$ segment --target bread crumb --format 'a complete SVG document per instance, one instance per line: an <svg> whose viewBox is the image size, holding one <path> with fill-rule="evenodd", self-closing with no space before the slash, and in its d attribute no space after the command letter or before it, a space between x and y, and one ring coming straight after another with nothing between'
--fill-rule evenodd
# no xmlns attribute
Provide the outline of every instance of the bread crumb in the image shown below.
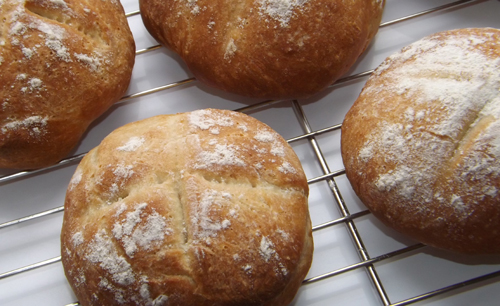
<svg viewBox="0 0 500 306"><path fill-rule="evenodd" d="M250 273L253 267L249 264L248 264L244 266L242 266L243 271L248 272L246 273Z"/></svg>
<svg viewBox="0 0 500 306"><path fill-rule="evenodd" d="M163 306L167 305L168 300L168 296L164 295L159 295L156 299L152 301L152 306Z"/></svg>
<svg viewBox="0 0 500 306"><path fill-rule="evenodd" d="M84 241L83 235L81 231L74 234L71 239L72 242L75 247L83 243Z"/></svg>
<svg viewBox="0 0 500 306"><path fill-rule="evenodd" d="M497 196L498 190L496 187L492 186L484 186L482 192L483 193L488 196L493 197Z"/></svg>
<svg viewBox="0 0 500 306"><path fill-rule="evenodd" d="M1 129L3 133L7 133L9 131L20 129L24 129L28 130L31 136L38 136L42 135L47 124L48 118L39 116L32 116L22 120L13 121L6 124Z"/></svg>
<svg viewBox="0 0 500 306"><path fill-rule="evenodd" d="M237 47L235 43L233 38L231 38L228 43L227 42L226 49L224 55L224 59L229 61L230 63L231 58L234 57L236 50L237 52Z"/></svg>
<svg viewBox="0 0 500 306"><path fill-rule="evenodd" d="M196 15L198 15L199 14L201 10L200 8L197 4L197 0L186 0L186 4L190 9L191 14Z"/></svg>
<svg viewBox="0 0 500 306"><path fill-rule="evenodd" d="M68 9L68 7L65 1L63 0L49 0L49 2L55 6L60 7L58 8Z"/></svg>
<svg viewBox="0 0 500 306"><path fill-rule="evenodd" d="M98 56L94 56L94 57L84 54L76 53L74 53L75 58L80 62L86 65L90 68L90 70L95 72L96 71L99 69L101 60L100 59Z"/></svg>
<svg viewBox="0 0 500 306"><path fill-rule="evenodd" d="M281 229L277 229L276 231L279 235L280 234L284 241L289 241L290 239L290 235L286 232Z"/></svg>
<svg viewBox="0 0 500 306"><path fill-rule="evenodd" d="M262 147L258 147L256 144L252 149L257 153L261 154L265 154L267 153L267 149Z"/></svg>
<svg viewBox="0 0 500 306"><path fill-rule="evenodd" d="M54 25L43 22L39 22L29 26L38 28L37 29L45 34L45 45L55 52L57 57L62 60L66 62L70 62L72 61L67 47L62 44L66 34L65 29L59 26Z"/></svg>
<svg viewBox="0 0 500 306"><path fill-rule="evenodd" d="M18 35L22 35L27 31L27 27L24 23L17 21L13 23L9 31L9 35L11 36Z"/></svg>
<svg viewBox="0 0 500 306"><path fill-rule="evenodd" d="M163 241L165 235L171 234L174 230L167 228L166 218L162 216L153 209L153 213L146 213L144 210L148 207L146 203L137 204L134 211L127 213L125 218L114 223L112 231L115 238L123 242L126 255L132 258L137 251L141 248L147 250L149 250L155 243Z"/></svg>
<svg viewBox="0 0 500 306"><path fill-rule="evenodd" d="M69 186L69 190L72 190L75 186L79 184L82 178L82 172L80 168L77 168L70 181Z"/></svg>
<svg viewBox="0 0 500 306"><path fill-rule="evenodd" d="M217 117L218 116L209 110L203 109L201 110L194 111L189 114L189 122L191 126L198 128L202 130L207 130L215 126L219 126L224 127L232 126L234 124L233 119L227 116L223 116Z"/></svg>
<svg viewBox="0 0 500 306"><path fill-rule="evenodd" d="M213 151L202 151L198 154L196 162L197 163L193 166L197 169L206 169L215 166L232 166L230 165L239 166L245 166L246 164L242 159L238 157L238 151L237 147L233 145L221 144L216 144Z"/></svg>
<svg viewBox="0 0 500 306"><path fill-rule="evenodd" d="M283 173L285 174L292 173L292 174L297 173L297 171L289 162L285 161L284 161L282 165L278 167L278 170Z"/></svg>
<svg viewBox="0 0 500 306"><path fill-rule="evenodd" d="M461 197L457 195L453 194L450 201L454 208L460 210L466 209L465 208L464 203Z"/></svg>
<svg viewBox="0 0 500 306"><path fill-rule="evenodd" d="M291 19L295 15L297 10L304 10L304 4L308 2L308 0L258 0L259 8L259 14L262 16L266 16L278 22L281 27L287 27Z"/></svg>
<svg viewBox="0 0 500 306"><path fill-rule="evenodd" d="M271 240L270 241L267 237L263 236L261 240L260 245L259 252L260 254L266 262L270 262L269 261L275 253L274 245Z"/></svg>
<svg viewBox="0 0 500 306"><path fill-rule="evenodd" d="M287 268L283 265L284 264L280 262L279 264L278 262L278 265L280 269L281 274L285 276L288 274L288 269L285 269Z"/></svg>
<svg viewBox="0 0 500 306"><path fill-rule="evenodd" d="M379 175L379 176L375 183L376 187L381 191L387 191L396 190L396 193L404 197L405 198L410 199L415 191L415 186L413 180L418 174L413 172L411 168L405 166L401 166L396 169L388 171L387 173Z"/></svg>
<svg viewBox="0 0 500 306"><path fill-rule="evenodd" d="M259 131L253 138L261 142L271 142L275 141L276 138L274 134L268 131Z"/></svg>
<svg viewBox="0 0 500 306"><path fill-rule="evenodd" d="M123 304L126 302L123 295L124 295L123 290L124 289L117 288L110 283L107 279L103 277L100 281L98 285L99 287L104 288L114 293L115 297L115 299L118 303ZM94 295L94 299L97 301L99 300L97 296L98 295Z"/></svg>
<svg viewBox="0 0 500 306"><path fill-rule="evenodd" d="M222 221L221 225L222 229L224 229L228 228L231 224L232 223L228 220L226 219Z"/></svg>
<svg viewBox="0 0 500 306"><path fill-rule="evenodd" d="M123 151L130 152L134 151L138 148L144 144L145 140L143 137L137 137L133 136L135 137L131 137L124 145L117 148L118 151Z"/></svg>
<svg viewBox="0 0 500 306"><path fill-rule="evenodd" d="M214 190L206 190L198 196L194 195L189 200L193 202L192 210L190 214L190 220L194 226L193 235L195 238L204 239L206 243L210 243L209 238L217 236L219 231L229 228L231 225L231 221L227 219L219 220L213 218L212 213L221 209L225 200L222 194ZM192 180L189 184L195 184Z"/></svg>
<svg viewBox="0 0 500 306"><path fill-rule="evenodd" d="M37 78L34 78L30 79L28 83L29 83L30 87L31 90L38 89L43 85L41 84L43 84L41 80Z"/></svg>
<svg viewBox="0 0 500 306"><path fill-rule="evenodd" d="M113 171L113 173L114 175L120 178L124 178L125 179L129 178L134 174L133 167L132 165L128 165L126 166L122 164L117 164Z"/></svg>
<svg viewBox="0 0 500 306"><path fill-rule="evenodd" d="M31 58L35 52L35 51L29 48L22 47L22 52L27 59L31 59Z"/></svg>
<svg viewBox="0 0 500 306"><path fill-rule="evenodd" d="M131 266L124 257L119 255L113 242L110 237L106 234L105 230L101 228L95 235L88 245L89 252L86 254L85 258L92 263L99 263L100 267L110 273L113 281L121 285L131 285L135 280L135 276Z"/></svg>
<svg viewBox="0 0 500 306"><path fill-rule="evenodd" d="M18 74L16 77L16 80L25 80L27 77L28 76L24 73L20 73L22 74Z"/></svg>
<svg viewBox="0 0 500 306"><path fill-rule="evenodd" d="M283 145L277 143L273 143L273 145L270 151L270 153L276 156L285 157L285 150Z"/></svg>

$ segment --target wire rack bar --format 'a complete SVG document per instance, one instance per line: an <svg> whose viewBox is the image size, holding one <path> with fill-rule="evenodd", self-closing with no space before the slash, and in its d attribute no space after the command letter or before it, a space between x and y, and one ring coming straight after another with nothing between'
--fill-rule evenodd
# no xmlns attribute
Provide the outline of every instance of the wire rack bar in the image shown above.
<svg viewBox="0 0 500 306"><path fill-rule="evenodd" d="M189 78L184 80L172 83L158 87L148 90L133 94L125 96L118 101L115 105L118 105L132 99L140 97L159 92L165 90L177 87L194 82L196 80L193 78Z"/></svg>
<svg viewBox="0 0 500 306"><path fill-rule="evenodd" d="M347 221L351 221L357 218L370 214L370 210L364 210L359 212L333 220L319 224L313 227L312 230L313 232L319 230L323 229L346 222Z"/></svg>
<svg viewBox="0 0 500 306"><path fill-rule="evenodd" d="M319 176L315 178L308 180L308 184L312 184L315 183L335 177L345 174L345 170L343 169L341 170L333 171L333 172Z"/></svg>
<svg viewBox="0 0 500 306"><path fill-rule="evenodd" d="M127 18L130 17L138 15L140 15L140 10L135 10L137 11L132 11L125 14L125 15Z"/></svg>
<svg viewBox="0 0 500 306"><path fill-rule="evenodd" d="M352 220L346 220L345 224L351 237L355 243L358 253L363 261L366 261L370 259L369 255L357 230L356 226ZM390 303L389 299L377 274L377 273L372 265L367 265L366 267L372 283L375 287L383 304L388 306ZM334 178L330 178L328 181L329 186L337 201L337 206L340 208L341 214L345 217L351 216L344 202ZM309 138L309 141L322 168L325 174L331 172L322 152L314 136ZM312 130L310 125L300 104L295 99L292 105L302 126L306 133L310 133Z"/></svg>
<svg viewBox="0 0 500 306"><path fill-rule="evenodd" d="M60 206L55 208L38 213L14 220L6 222L0 224L0 229L2 229L10 226L19 224L28 221L36 219L42 217L51 215L57 213L61 212L64 210L64 206Z"/></svg>
<svg viewBox="0 0 500 306"><path fill-rule="evenodd" d="M494 272L464 281L429 292L415 297L398 302L390 305L391 306L400 306L409 305L414 303L423 301L442 294L456 290L482 282L488 280L495 278L500 277L500 270L495 272Z"/></svg>
<svg viewBox="0 0 500 306"><path fill-rule="evenodd" d="M342 268L334 271L317 276L306 279L303 282L304 285L310 284L329 278L351 271L359 268L372 266L374 263L406 254L421 248L425 246L421 244L417 244L388 253L379 256L374 258L370 259L348 266Z"/></svg>
<svg viewBox="0 0 500 306"><path fill-rule="evenodd" d="M0 280L4 279L8 277L16 275L21 273L30 271L39 268L52 264L56 263L61 261L61 256L59 256L53 258L36 263L20 268L6 272L0 274Z"/></svg>
<svg viewBox="0 0 500 306"><path fill-rule="evenodd" d="M161 48L161 45L155 45L147 48L141 49L140 49L136 51L136 55L138 55L152 51L156 50Z"/></svg>
<svg viewBox="0 0 500 306"><path fill-rule="evenodd" d="M440 6L427 10L413 14L387 22L381 24L380 27L384 27L395 24L400 22L405 21L426 15L432 13L449 9L453 9L470 4L488 1L490 0L461 0L459 1L458 1L447 4Z"/></svg>
<svg viewBox="0 0 500 306"><path fill-rule="evenodd" d="M75 162L80 160L88 153L82 153L62 160L56 164L55 164L51 166L40 169L32 170L28 170L22 171L8 175L3 175L5 176L0 177L0 184L2 184L12 180L22 178L26 176L37 174L45 171L50 170L74 163Z"/></svg>

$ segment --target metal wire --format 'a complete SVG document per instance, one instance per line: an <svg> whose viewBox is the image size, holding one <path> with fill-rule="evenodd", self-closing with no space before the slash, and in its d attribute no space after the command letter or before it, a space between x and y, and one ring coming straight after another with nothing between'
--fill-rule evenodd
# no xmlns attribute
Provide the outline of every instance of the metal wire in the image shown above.
<svg viewBox="0 0 500 306"><path fill-rule="evenodd" d="M369 210L366 210L351 214L345 204L335 179L344 174L344 169L331 171L327 162L315 137L322 134L340 130L341 124L334 125L320 130L313 131L301 106L297 101L292 101L292 106L305 133L287 140L290 143L301 140L307 140L315 153L316 158L322 169L324 175L309 179L307 184L314 184L320 182L327 182L331 192L335 199L335 203L341 214L340 218L314 226L313 231L317 231L336 226L345 226L353 241L360 258L358 263L333 271L304 280L302 285L309 285L348 272L358 269L365 269L379 296L380 300L383 305L397 306L408 305L456 290L462 289L484 281L500 277L500 271L487 274L425 293L396 303L391 303L382 283L377 274L375 264L381 262L416 252L425 247L421 244L416 244L372 258L366 249L363 241L357 230L354 220L370 214ZM47 170L78 162L87 154L82 152L81 154L67 158L55 165L43 169L22 171L0 177L0 185L34 175ZM488 0L462 0L383 23L379 27L384 27L440 11L459 8L464 6L487 1ZM125 96L116 104L123 103L147 95L196 82L195 78L191 78ZM49 210L6 222L0 224L0 230L15 225L58 213L63 212L65 207L61 206ZM60 262L61 257L59 256L6 272L0 274L0 280L45 266ZM238 109L235 111L249 112L281 102L268 100ZM334 86L368 76L374 71L370 70L365 72L343 78L330 86ZM136 51L136 56L159 49L160 45L150 47ZM134 11L126 14L127 17L139 15L140 11ZM80 304L76 302L65 306L75 306Z"/></svg>
<svg viewBox="0 0 500 306"><path fill-rule="evenodd" d="M369 261L370 257L358 232L356 226L352 220L346 219L345 223L348 229L350 235L354 242L361 260L365 262ZM371 281L376 288L383 305L390 305L389 299L375 270L371 264L366 266ZM340 210L343 217L347 217L351 215L343 199L339 189L333 177L327 180L329 186L337 202L338 207ZM326 174L331 172L318 143L314 137L310 137L309 141L314 151L324 173ZM308 121L300 105L297 101L294 101L293 105L300 122L307 133L310 133L312 130Z"/></svg>

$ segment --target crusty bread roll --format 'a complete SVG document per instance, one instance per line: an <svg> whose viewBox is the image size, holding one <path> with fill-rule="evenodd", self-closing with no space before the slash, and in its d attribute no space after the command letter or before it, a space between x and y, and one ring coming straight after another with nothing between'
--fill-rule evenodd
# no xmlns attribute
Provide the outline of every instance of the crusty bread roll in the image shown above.
<svg viewBox="0 0 500 306"><path fill-rule="evenodd" d="M0 168L38 168L54 164L68 154L77 143L90 123L105 111L125 93L129 83L135 56L135 45L121 4L117 1L88 0L84 1L72 0L2 0L0 4Z"/></svg>
<svg viewBox="0 0 500 306"><path fill-rule="evenodd" d="M308 185L300 163L292 148L274 131L264 124L246 115L230 111L207 109L183 114L158 116L126 125L114 131L97 147L88 153L77 168L68 188L62 230L62 260L68 280L82 305L286 305L292 300L310 267L313 248L311 225L307 205Z"/></svg>
<svg viewBox="0 0 500 306"><path fill-rule="evenodd" d="M434 34L412 44L386 59L375 71L369 79L359 97L347 114L342 127L342 154L347 176L355 192L375 216L391 227L423 243L439 248L466 253L500 253L500 30L488 28L472 28L447 31Z"/></svg>
<svg viewBox="0 0 500 306"><path fill-rule="evenodd" d="M196 0L188 1L166 0L140 0L140 9L145 26L154 38L180 55L196 78L209 85L230 92L251 97L280 99L306 97L318 92L330 85L347 71L355 62L377 32L381 18L385 0L352 0L348 1L334 0Z"/></svg>

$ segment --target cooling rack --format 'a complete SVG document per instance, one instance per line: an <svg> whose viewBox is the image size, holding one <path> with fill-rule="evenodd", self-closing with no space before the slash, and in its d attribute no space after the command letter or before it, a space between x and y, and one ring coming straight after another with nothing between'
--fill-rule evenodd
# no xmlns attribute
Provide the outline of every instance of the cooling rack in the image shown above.
<svg viewBox="0 0 500 306"><path fill-rule="evenodd" d="M128 94L93 124L71 156L52 167L34 171L0 171L0 305L79 305L65 279L59 255L59 235L62 221L64 196L67 185L80 159L114 129L124 124L159 114L175 113L210 107L242 111L266 123L285 137L297 153L307 175L310 188L309 206L314 229L315 252L312 267L292 305L496 305L500 299L500 258L493 256L469 256L452 254L421 245L383 226L366 209L352 191L344 174L340 151L340 128L344 115L357 97L371 71L389 55L412 42L432 33L448 29L468 27L500 27L500 1L387 0L383 20L378 34L370 47L346 75L325 91L309 99L284 101L261 101L235 96L205 87L193 78L178 56L158 45L143 27L137 0L122 0L137 47L136 62Z"/></svg>

